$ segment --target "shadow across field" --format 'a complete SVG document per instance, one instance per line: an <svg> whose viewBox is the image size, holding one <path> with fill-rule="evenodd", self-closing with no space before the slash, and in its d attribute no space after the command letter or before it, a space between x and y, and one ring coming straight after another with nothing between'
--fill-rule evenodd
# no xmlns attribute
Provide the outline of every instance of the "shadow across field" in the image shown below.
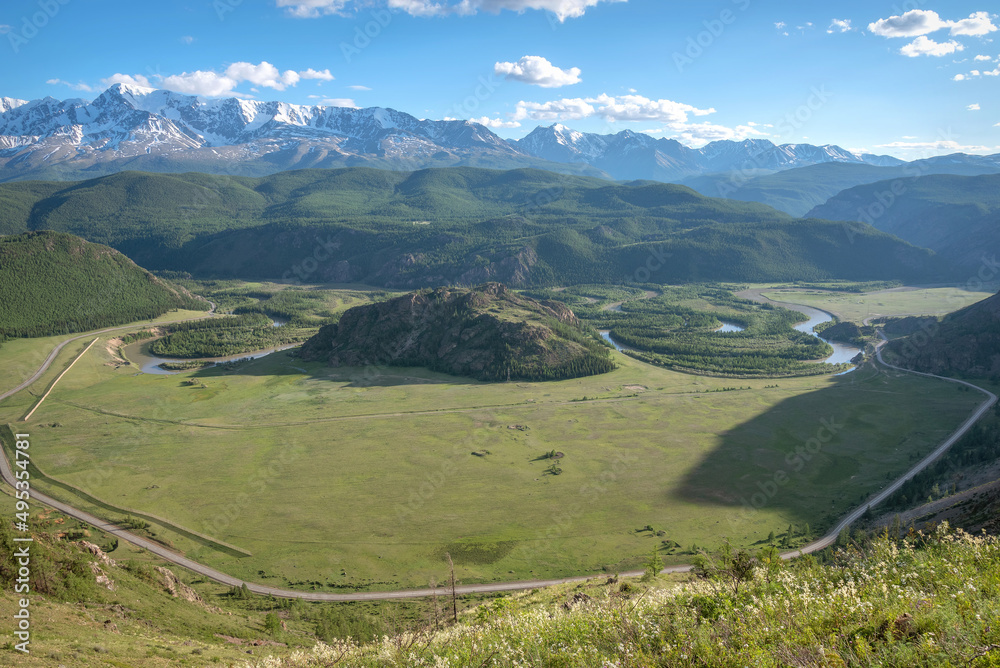
<svg viewBox="0 0 1000 668"><path fill-rule="evenodd" d="M814 532L825 528L906 471L950 434L975 407L976 398L946 383L896 374L868 365L851 374L835 377L824 388L785 399L761 414L718 435L718 445L691 469L677 488L669 493L671 500L732 507L732 514L721 524L720 537L755 533L775 514L797 523L809 523Z"/></svg>

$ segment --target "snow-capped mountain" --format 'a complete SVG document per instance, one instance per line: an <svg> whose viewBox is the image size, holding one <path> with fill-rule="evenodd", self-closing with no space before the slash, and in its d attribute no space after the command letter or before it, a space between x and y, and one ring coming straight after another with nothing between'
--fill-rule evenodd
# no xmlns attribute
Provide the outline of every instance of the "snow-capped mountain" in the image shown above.
<svg viewBox="0 0 1000 668"><path fill-rule="evenodd" d="M0 119L0 167L7 177L54 168L102 173L126 168L171 171L194 168L235 173L263 173L298 167L327 167L369 163L383 167L406 168L485 161L488 165L516 167L540 162L523 154L486 128L473 122L421 120L393 109L314 106L236 99L206 99L162 90L115 84L92 101L73 99L59 101L50 97L29 102L4 98Z"/></svg>
<svg viewBox="0 0 1000 668"><path fill-rule="evenodd" d="M13 98L4 97L0 97L0 113L3 113L11 109L27 104L27 101Z"/></svg>
<svg viewBox="0 0 1000 668"><path fill-rule="evenodd" d="M827 162L841 162L887 166L903 164L902 160L889 156L859 155L834 145L785 144L779 146L766 139L749 139L741 141L723 140L712 142L699 149L690 149L671 139L655 139L647 135L625 131L612 135L581 133L557 124L549 127L538 127L523 139L510 143L528 154L559 162L583 162L599 168L620 179L648 178L660 180L675 180L706 173L718 173L738 170L777 171Z"/></svg>
<svg viewBox="0 0 1000 668"><path fill-rule="evenodd" d="M531 167L627 180L643 179L676 182L695 177L738 171L745 175L769 173L834 161L888 167L904 163L893 157L854 153L834 145L776 144L766 139L721 140L695 150L673 140L627 130L607 135L579 132L560 124L537 128L520 140L504 140L484 126L473 122L424 120L396 110L376 107L363 109L237 99L211 99L116 83L93 100L45 98L31 101L0 97L0 181L29 178L84 178L128 169L164 172L191 171L259 175L295 168L367 165L395 170L468 165L506 169ZM953 159L987 159L976 156L958 156Z"/></svg>

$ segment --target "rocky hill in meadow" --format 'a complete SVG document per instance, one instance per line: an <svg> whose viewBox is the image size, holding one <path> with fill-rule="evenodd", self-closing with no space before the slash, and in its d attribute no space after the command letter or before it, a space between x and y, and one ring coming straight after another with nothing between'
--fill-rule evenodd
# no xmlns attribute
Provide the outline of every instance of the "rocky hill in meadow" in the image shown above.
<svg viewBox="0 0 1000 668"><path fill-rule="evenodd" d="M346 311L338 323L325 326L303 346L301 353L304 358L337 366L389 365L426 367L436 371L489 381L562 379L606 372L614 368L608 348L582 328L573 313L562 304L523 297L498 283L488 283L473 289L445 288L415 292L381 303L356 307Z"/></svg>

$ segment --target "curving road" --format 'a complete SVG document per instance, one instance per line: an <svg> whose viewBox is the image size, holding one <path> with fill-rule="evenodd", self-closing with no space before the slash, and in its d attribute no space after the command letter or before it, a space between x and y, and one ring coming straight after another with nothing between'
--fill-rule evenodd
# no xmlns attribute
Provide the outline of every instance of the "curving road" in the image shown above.
<svg viewBox="0 0 1000 668"><path fill-rule="evenodd" d="M36 372L30 377L14 388L0 394L1 401L31 386L45 373L65 346L80 339L115 331L143 326L136 323L130 325L118 326L89 332L67 339L56 346ZM217 305L209 300L210 309L204 316L178 321L174 323L158 323L162 324L175 324L179 322L188 322L194 320L199 320L213 315Z"/></svg>
<svg viewBox="0 0 1000 668"><path fill-rule="evenodd" d="M376 592L358 592L342 594L319 592L305 592L261 585L245 581L194 561L167 547L134 534L84 511L72 507L41 493L32 491L31 499L46 505L159 556L165 560L223 584L231 586L245 586L255 594L315 601L343 602L397 599L449 595L450 588L445 587ZM950 437L905 474L844 518L824 536L796 550L782 553L781 558L787 560L823 549L834 543L841 532L865 513L868 508L879 504L900 488L904 483L938 459L982 417L998 400L995 394L965 381L909 370L886 363L881 353L887 339L879 329L881 340L876 349L876 357L883 366L904 372L961 384L983 393L987 398L978 408ZM459 595L523 590L584 581L596 578L606 578L606 573L565 578L468 585L459 585L454 589ZM16 481L5 452L0 448L0 475L7 484L15 487ZM112 328L70 339L60 344L32 379L36 380L42 374L62 347L73 340L122 328ZM661 573L676 573L690 571L693 565L675 565L663 569ZM1 400L32 383L30 379L14 390L0 396ZM632 571L619 574L625 576L641 576L644 571Z"/></svg>

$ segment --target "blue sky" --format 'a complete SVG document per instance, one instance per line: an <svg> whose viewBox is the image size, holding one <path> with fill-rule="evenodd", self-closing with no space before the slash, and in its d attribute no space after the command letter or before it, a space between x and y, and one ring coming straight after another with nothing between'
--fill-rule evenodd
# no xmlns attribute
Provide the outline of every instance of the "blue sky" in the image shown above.
<svg viewBox="0 0 1000 668"><path fill-rule="evenodd" d="M0 11L0 96L29 99L47 96L92 98L114 81L132 81L204 96L240 96L297 103L392 107L424 118L475 118L505 137L521 137L537 126L559 122L582 131L608 133L629 129L677 139L694 147L715 139L767 138L777 143L829 144L910 158L955 152L998 153L1000 147L1000 21L987 2L898 0L831 3L753 0L716 0L695 3L658 0L198 0L154 3L69 0L7 0Z"/></svg>

